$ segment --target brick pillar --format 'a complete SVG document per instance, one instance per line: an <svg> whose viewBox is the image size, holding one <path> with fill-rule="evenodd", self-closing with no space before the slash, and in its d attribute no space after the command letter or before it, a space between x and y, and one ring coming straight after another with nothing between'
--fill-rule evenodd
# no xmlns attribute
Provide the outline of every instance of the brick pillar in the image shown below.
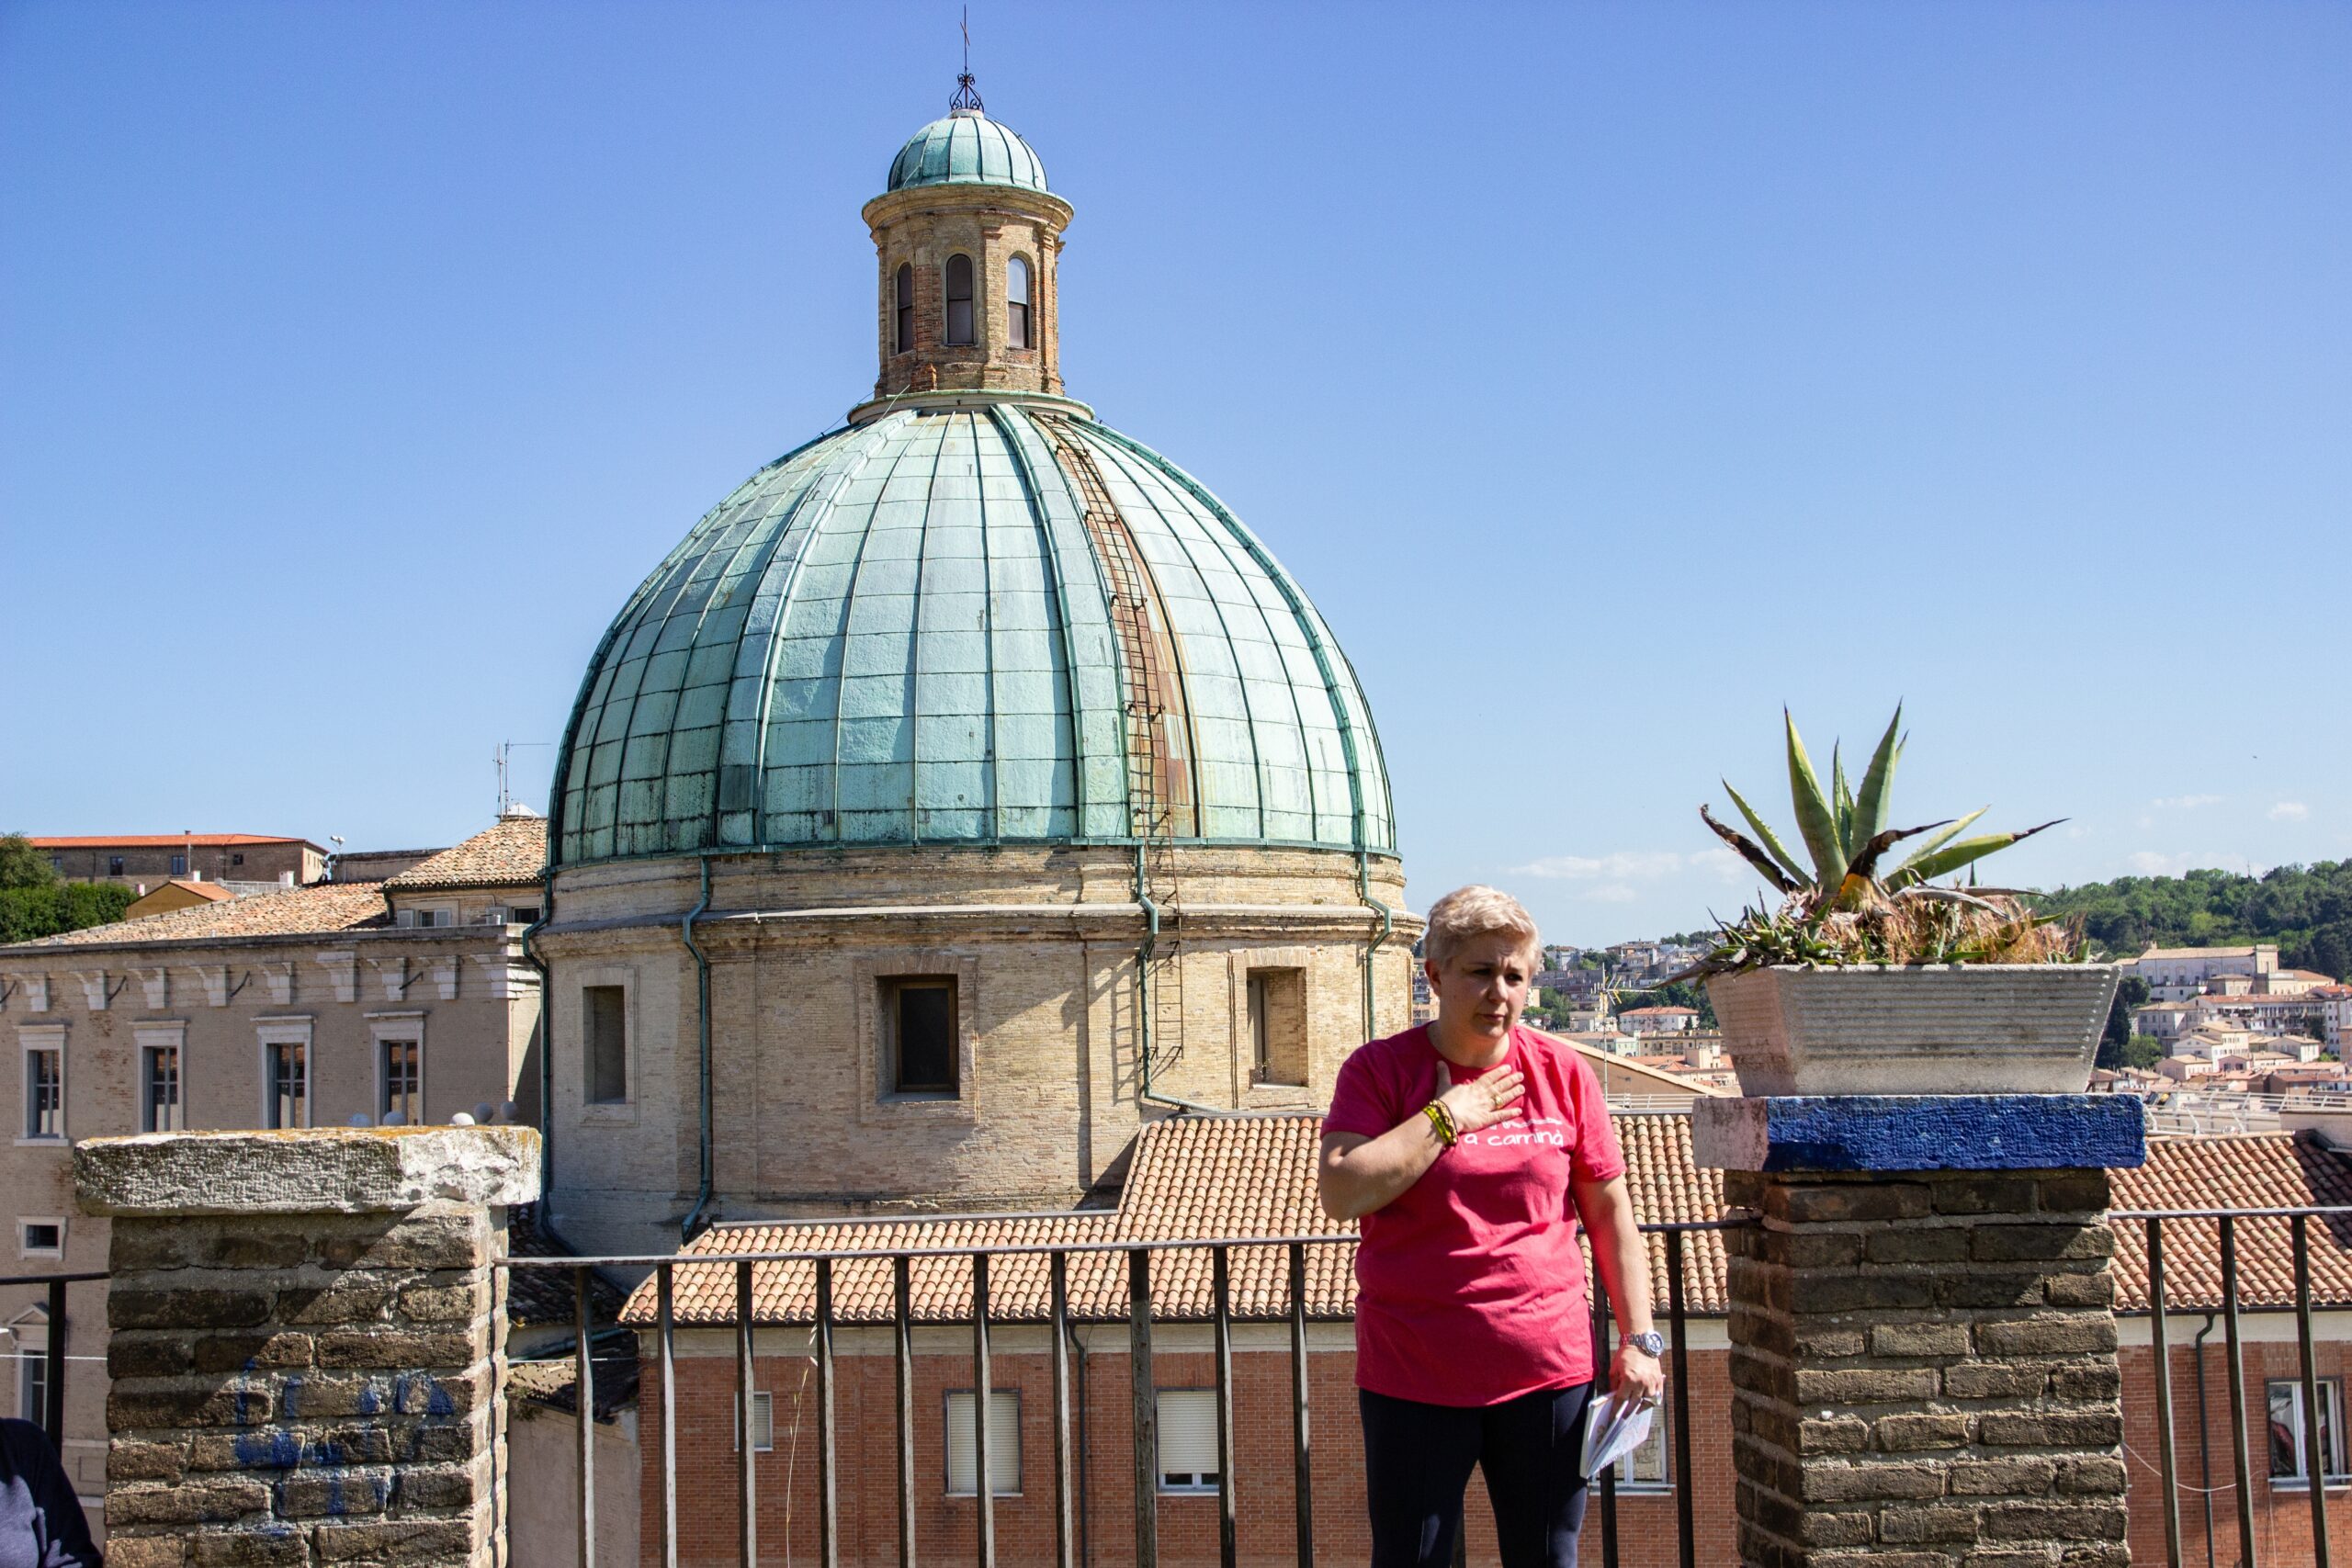
<svg viewBox="0 0 2352 1568"><path fill-rule="evenodd" d="M1698 1102L1692 1129L1701 1164L1726 1168L1726 1199L1759 1216L1758 1225L1734 1234L1730 1282L1734 1444L1741 1563L1758 1568L2129 1568L2107 1170L2143 1163L2145 1144L2138 1101L2104 1096L1793 1098Z"/></svg>
<svg viewBox="0 0 2352 1568"><path fill-rule="evenodd" d="M75 1148L77 1193L85 1210L110 1216L107 1556L114 1568L388 1561L488 1566L500 1559L495 1487L503 1476L504 1275L491 1265L504 1253L505 1206L537 1195L537 1134L523 1128L425 1128L166 1134L91 1140Z"/></svg>

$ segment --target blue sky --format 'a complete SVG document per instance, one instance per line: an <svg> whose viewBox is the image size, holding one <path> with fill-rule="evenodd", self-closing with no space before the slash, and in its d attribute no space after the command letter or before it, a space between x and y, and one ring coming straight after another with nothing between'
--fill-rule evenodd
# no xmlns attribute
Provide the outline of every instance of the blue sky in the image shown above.
<svg viewBox="0 0 2352 1568"><path fill-rule="evenodd" d="M1030 6L976 6L974 64L991 112L1030 139L1078 214L1063 260L1064 366L1071 391L1216 488L1316 596L1370 692L1396 783L1413 905L1473 878L1517 889L1556 937L1594 942L1691 925L1743 898L1693 814L1724 776L1780 801L1779 706L1791 704L1814 746L1868 743L1899 698L1915 724L1895 811L1922 820L1991 803L1993 823L2071 820L2008 858L2005 877L2046 884L2193 864L2261 865L2352 854L2352 735L2343 694L2352 402L2352 7L2313 5ZM834 423L872 383L871 248L857 215L903 137L943 108L957 62L955 6L18 4L0 9L0 823L37 832L233 829L344 835L354 848L447 842L488 821L497 743L554 740L605 620L693 520L757 466ZM523 750L523 796L542 805L549 750Z"/></svg>

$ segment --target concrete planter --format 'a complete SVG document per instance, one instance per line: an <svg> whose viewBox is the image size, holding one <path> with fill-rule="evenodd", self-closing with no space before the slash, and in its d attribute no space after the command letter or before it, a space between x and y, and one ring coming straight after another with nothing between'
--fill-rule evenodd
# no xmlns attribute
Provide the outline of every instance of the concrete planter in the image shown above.
<svg viewBox="0 0 2352 1568"><path fill-rule="evenodd" d="M2096 1052L2120 975L2113 964L2064 964L1777 967L1713 977L1707 987L1744 1094L1750 1096L2080 1093L2087 1087Z"/></svg>

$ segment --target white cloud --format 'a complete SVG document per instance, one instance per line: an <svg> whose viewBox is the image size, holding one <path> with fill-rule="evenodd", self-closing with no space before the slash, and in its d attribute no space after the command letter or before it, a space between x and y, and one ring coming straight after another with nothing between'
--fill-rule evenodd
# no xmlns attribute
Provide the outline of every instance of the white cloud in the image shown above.
<svg viewBox="0 0 2352 1568"><path fill-rule="evenodd" d="M2176 796L2154 798L2150 805L2159 809L2190 810L2221 803L2224 797L2214 794L2188 794Z"/></svg>
<svg viewBox="0 0 2352 1568"><path fill-rule="evenodd" d="M1617 852L1596 857L1567 855L1549 856L1510 869L1514 874L1576 882L1606 882L1622 884L1632 881L1653 881L1680 874L1691 864L1693 857L1669 852Z"/></svg>
<svg viewBox="0 0 2352 1568"><path fill-rule="evenodd" d="M2270 819L2278 821L2302 821L2310 816L2309 807L2303 803L2290 801L2282 801L2274 805L2267 813Z"/></svg>

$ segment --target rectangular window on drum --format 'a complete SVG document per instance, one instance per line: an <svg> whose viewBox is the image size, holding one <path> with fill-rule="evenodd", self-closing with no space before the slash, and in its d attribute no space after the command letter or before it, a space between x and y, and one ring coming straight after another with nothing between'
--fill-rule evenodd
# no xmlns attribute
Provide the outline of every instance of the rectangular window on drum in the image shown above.
<svg viewBox="0 0 2352 1568"><path fill-rule="evenodd" d="M1030 286L1028 263L1016 255L1009 260L1007 273L1008 347L1028 348L1033 346L1030 330Z"/></svg>
<svg viewBox="0 0 2352 1568"><path fill-rule="evenodd" d="M879 983L886 1092L901 1096L954 1098L960 1092L957 980L954 976L888 976Z"/></svg>
<svg viewBox="0 0 2352 1568"><path fill-rule="evenodd" d="M415 1040L387 1040L379 1042L379 1120L390 1125L389 1118L398 1115L403 1124L417 1125L422 1121L421 1071L421 1043Z"/></svg>
<svg viewBox="0 0 2352 1568"><path fill-rule="evenodd" d="M54 1048L28 1049L24 1055L26 1098L24 1136L34 1139L62 1139L63 1135L62 1050Z"/></svg>
<svg viewBox="0 0 2352 1568"><path fill-rule="evenodd" d="M594 986L582 987L586 1077L585 1097L589 1104L624 1103L628 1097L626 989L619 986Z"/></svg>
<svg viewBox="0 0 2352 1568"><path fill-rule="evenodd" d="M299 1129L307 1125L307 1049L301 1043L287 1042L269 1044L266 1049L266 1064L269 1076L268 1126L273 1129Z"/></svg>
<svg viewBox="0 0 2352 1568"><path fill-rule="evenodd" d="M949 345L968 345L974 343L974 276L971 257L959 254L949 257L944 268L945 340Z"/></svg>
<svg viewBox="0 0 2352 1568"><path fill-rule="evenodd" d="M143 1050L142 1132L184 1131L185 1122L180 1066L180 1052L177 1046L150 1046Z"/></svg>

